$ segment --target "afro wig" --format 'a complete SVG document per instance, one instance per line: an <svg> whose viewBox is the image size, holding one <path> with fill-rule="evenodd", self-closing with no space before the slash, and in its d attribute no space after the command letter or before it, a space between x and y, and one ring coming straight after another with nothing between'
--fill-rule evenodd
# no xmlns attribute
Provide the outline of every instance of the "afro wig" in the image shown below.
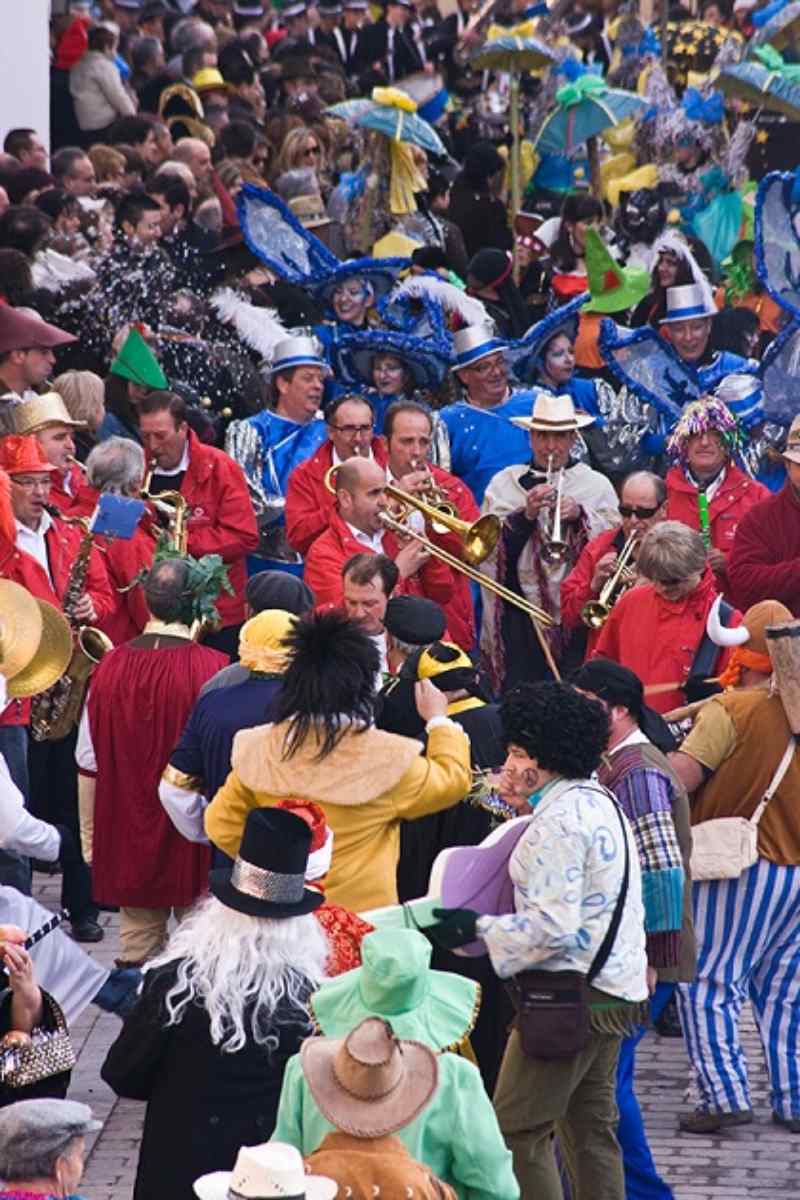
<svg viewBox="0 0 800 1200"><path fill-rule="evenodd" d="M609 739L609 719L603 704L582 695L572 686L559 682L523 683L505 695L501 704L501 718L506 745L519 746L542 768L568 779L581 779L589 777L598 765Z"/></svg>

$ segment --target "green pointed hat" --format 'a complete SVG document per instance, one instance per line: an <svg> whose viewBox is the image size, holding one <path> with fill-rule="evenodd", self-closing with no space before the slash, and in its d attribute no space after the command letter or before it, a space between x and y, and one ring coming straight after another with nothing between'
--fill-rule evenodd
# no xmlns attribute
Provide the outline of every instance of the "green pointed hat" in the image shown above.
<svg viewBox="0 0 800 1200"><path fill-rule="evenodd" d="M156 390L168 389L168 380L153 353L138 330L132 327L118 354L111 364L110 372L135 383L140 386Z"/></svg>
<svg viewBox="0 0 800 1200"><path fill-rule="evenodd" d="M648 294L652 286L650 274L644 267L621 267L613 258L595 229L587 229L585 241L585 257L591 298L583 307L583 313L617 313L635 306Z"/></svg>

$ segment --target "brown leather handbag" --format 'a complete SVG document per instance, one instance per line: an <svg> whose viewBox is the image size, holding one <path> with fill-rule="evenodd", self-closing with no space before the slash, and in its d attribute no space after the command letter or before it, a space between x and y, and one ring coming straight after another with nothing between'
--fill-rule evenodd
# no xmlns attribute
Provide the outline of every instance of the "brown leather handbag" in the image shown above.
<svg viewBox="0 0 800 1200"><path fill-rule="evenodd" d="M587 973L573 970L560 971L532 970L521 972L506 981L506 987L516 1012L514 1026L519 1034L521 1047L527 1057L545 1060L554 1060L574 1057L585 1047L589 1034L589 986L605 965L616 939L628 890L630 869L630 853L623 814L615 801L615 806L622 830L625 850L625 862L622 883L608 929Z"/></svg>

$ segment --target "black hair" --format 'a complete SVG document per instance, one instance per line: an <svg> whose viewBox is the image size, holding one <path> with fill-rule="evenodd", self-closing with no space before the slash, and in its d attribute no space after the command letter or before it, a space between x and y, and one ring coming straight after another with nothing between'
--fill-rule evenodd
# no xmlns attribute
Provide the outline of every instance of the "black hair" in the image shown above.
<svg viewBox="0 0 800 1200"><path fill-rule="evenodd" d="M144 192L131 192L124 194L115 212L115 221L117 228L121 229L123 222L127 222L134 226L138 224L146 212L160 212L159 205Z"/></svg>
<svg viewBox="0 0 800 1200"><path fill-rule="evenodd" d="M568 273L575 270L577 259L572 246L570 232L566 226L566 221L574 224L582 221L593 220L603 215L602 204L594 196L584 193L572 193L566 197L562 205L560 216L561 221L558 234L551 247L550 256L555 267L560 272Z"/></svg>
<svg viewBox="0 0 800 1200"><path fill-rule="evenodd" d="M117 39L114 33L109 29L103 26L92 26L88 32L88 49L91 51L97 51L104 52L114 47Z"/></svg>
<svg viewBox="0 0 800 1200"><path fill-rule="evenodd" d="M659 278L658 261L662 252L674 253L679 258L675 281L671 286L681 286L690 285L695 282L693 272L688 260L680 251L671 246L664 246L656 258L651 273L651 290L648 297L652 300L652 306L648 313L647 321L655 327L667 316L666 288L661 285Z"/></svg>
<svg viewBox="0 0 800 1200"><path fill-rule="evenodd" d="M394 561L382 553L375 554L365 552L352 555L344 564L342 568L342 579L349 577L353 583L362 586L369 584L378 576L381 580L384 592L387 598L391 596L399 580L399 570Z"/></svg>
<svg viewBox="0 0 800 1200"><path fill-rule="evenodd" d="M77 197L62 188L52 187L40 193L35 202L35 206L53 221L71 211L80 211L80 206Z"/></svg>
<svg viewBox="0 0 800 1200"><path fill-rule="evenodd" d="M314 611L306 615L297 623L284 640L291 653L273 716L275 723L288 722L283 758L291 759L314 733L318 733L320 744L316 760L321 762L335 749L347 731L355 725L363 732L373 720L375 682L380 664L379 653L374 643L358 624L337 611L320 613Z"/></svg>
<svg viewBox="0 0 800 1200"><path fill-rule="evenodd" d="M36 131L29 128L17 128L9 131L4 140L3 147L3 151L15 158L19 158L20 154L31 148L31 143L34 136L36 136Z"/></svg>
<svg viewBox="0 0 800 1200"><path fill-rule="evenodd" d="M62 147L52 156L50 164L50 172L57 184L61 183L64 178L71 178L74 173L74 169L77 163L88 157L84 149L76 147Z"/></svg>
<svg viewBox="0 0 800 1200"><path fill-rule="evenodd" d="M133 115L119 118L110 129L109 140L112 145L126 144L135 147L143 144L146 140L151 131L155 130L155 123L152 118L141 115Z"/></svg>
<svg viewBox="0 0 800 1200"><path fill-rule="evenodd" d="M746 308L725 307L715 314L712 320L710 346L713 351L726 351L749 358L751 352L745 345L744 339L747 335L758 334L760 330L760 322L756 313Z"/></svg>
<svg viewBox="0 0 800 1200"><path fill-rule="evenodd" d="M187 408L186 401L176 393L164 390L154 390L138 402L138 411L140 415L161 412L169 412L176 426L187 422Z"/></svg>
<svg viewBox="0 0 800 1200"><path fill-rule="evenodd" d="M33 299L33 284L30 261L21 251L11 248L0 248L0 295L13 307L30 306Z"/></svg>
<svg viewBox="0 0 800 1200"><path fill-rule="evenodd" d="M385 413L383 435L386 442L392 436L394 424L397 416L405 412L422 415L427 419L432 434L433 430L433 418L431 412L425 405L413 400L398 400L389 405Z"/></svg>
<svg viewBox="0 0 800 1200"><path fill-rule="evenodd" d="M506 745L519 746L545 770L552 771L567 779L587 779L597 767L608 742L610 727L608 714L601 703L583 696L573 687L563 682L523 683L506 694L501 703L500 713Z"/></svg>
<svg viewBox="0 0 800 1200"><path fill-rule="evenodd" d="M374 410L372 405L365 395L355 392L346 392L337 396L324 408L323 413L324 419L327 424L330 424L333 418L344 403L357 403L366 406L374 418Z"/></svg>
<svg viewBox="0 0 800 1200"><path fill-rule="evenodd" d="M185 216L190 216L192 205L189 190L183 179L171 173L156 174L149 182L146 191L149 196L159 196L163 198L170 209L174 209L179 205L183 206Z"/></svg>
<svg viewBox="0 0 800 1200"><path fill-rule="evenodd" d="M188 565L183 559L171 558L157 563L153 566L144 581L144 594L148 609L155 618L168 623L186 620L190 613L186 588L188 576Z"/></svg>
<svg viewBox="0 0 800 1200"><path fill-rule="evenodd" d="M11 205L0 218L0 247L18 250L29 258L33 257L51 228L51 221L43 212L31 205Z"/></svg>
<svg viewBox="0 0 800 1200"><path fill-rule="evenodd" d="M218 134L219 158L232 157L242 159L250 159L255 151L257 140L256 131L250 122L243 120L231 120Z"/></svg>

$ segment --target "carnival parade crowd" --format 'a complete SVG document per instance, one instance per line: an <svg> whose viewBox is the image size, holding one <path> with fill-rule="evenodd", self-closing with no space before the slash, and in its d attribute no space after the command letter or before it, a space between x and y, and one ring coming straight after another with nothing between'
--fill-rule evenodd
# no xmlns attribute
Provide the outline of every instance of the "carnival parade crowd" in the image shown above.
<svg viewBox="0 0 800 1200"><path fill-rule="evenodd" d="M69 1097L73 1022L92 1003L122 1022L100 1072L117 1095L147 1103L133 1200L446 1198L451 1200L667 1200L635 1094L636 1047L652 1026L684 1043L691 1096L679 1125L687 1140L768 1117L789 1137L800 1133L800 641L800 179L794 130L800 119L800 5L779 0L675 0L664 10L629 0L486 0L71 0L51 12L51 144L33 127L6 131L0 176L0 1200L79 1196L92 1111ZM744 1005L752 1008L769 1076L769 1110L756 1114L738 1028ZM52 914L32 897L33 871L60 876L62 910ZM90 945L119 936L112 971L93 960Z"/></svg>

